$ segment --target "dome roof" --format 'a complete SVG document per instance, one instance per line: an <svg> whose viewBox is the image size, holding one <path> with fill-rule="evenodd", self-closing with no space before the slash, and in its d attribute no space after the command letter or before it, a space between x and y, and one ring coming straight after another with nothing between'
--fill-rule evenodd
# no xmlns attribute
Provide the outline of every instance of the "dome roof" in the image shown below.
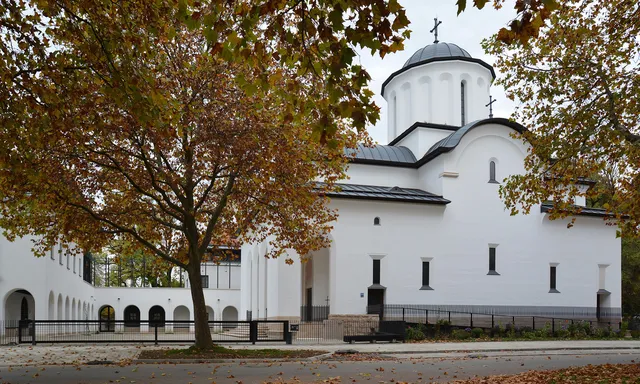
<svg viewBox="0 0 640 384"><path fill-rule="evenodd" d="M468 52L457 45L456 44L439 42L424 47L416 51L403 66L403 68L425 61L440 58L448 58L459 57L472 58Z"/></svg>

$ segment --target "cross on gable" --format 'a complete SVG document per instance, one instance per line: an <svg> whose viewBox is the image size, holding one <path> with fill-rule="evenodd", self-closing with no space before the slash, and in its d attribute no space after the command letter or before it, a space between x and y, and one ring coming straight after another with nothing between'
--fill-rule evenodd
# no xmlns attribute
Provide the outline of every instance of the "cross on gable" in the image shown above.
<svg viewBox="0 0 640 384"><path fill-rule="evenodd" d="M430 33L434 33L435 34L435 38L434 43L438 43L439 42L438 37L438 27L441 23L442 25L442 21L438 21L438 17L434 18L434 28L430 30Z"/></svg>

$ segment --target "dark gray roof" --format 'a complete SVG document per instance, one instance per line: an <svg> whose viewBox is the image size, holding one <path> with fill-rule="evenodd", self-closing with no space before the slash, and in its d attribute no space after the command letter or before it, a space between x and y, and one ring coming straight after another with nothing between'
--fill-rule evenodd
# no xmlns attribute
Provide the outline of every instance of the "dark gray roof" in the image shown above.
<svg viewBox="0 0 640 384"><path fill-rule="evenodd" d="M473 129L477 127L491 123L505 125L520 133L524 132L525 128L521 125L512 121L502 118L491 118L489 119L478 120L465 125L446 137L435 143L420 160L418 163L421 165L442 153L448 152L454 149L460 142L463 136Z"/></svg>
<svg viewBox="0 0 640 384"><path fill-rule="evenodd" d="M454 44L448 43L435 43L420 49L413 54L405 63L402 68L391 74L383 83L381 89L382 96L384 96L386 86L393 78L414 67L433 62L448 61L464 61L478 64L489 70L495 80L495 72L492 66L481 60L473 57L465 50Z"/></svg>
<svg viewBox="0 0 640 384"><path fill-rule="evenodd" d="M407 60L403 66L404 67L432 59L437 58L463 57L468 58L472 58L468 52L455 44L438 42L438 43L428 45L418 50Z"/></svg>
<svg viewBox="0 0 640 384"><path fill-rule="evenodd" d="M442 205L450 203L450 201L440 196L419 189L394 187L378 186L351 184L336 184L336 191L327 193L328 197L357 199L407 202L429 204L437 204Z"/></svg>
<svg viewBox="0 0 640 384"><path fill-rule="evenodd" d="M357 149L347 149L347 155L353 155L355 152L354 162L362 162L360 163L375 162L377 163L382 162L408 164L412 164L416 162L416 158L410 149L402 146L376 145L369 147L359 143Z"/></svg>
<svg viewBox="0 0 640 384"><path fill-rule="evenodd" d="M609 213L604 209L584 207L575 207L580 209L579 215L589 216L606 217L614 217L613 213ZM547 213L553 211L553 204L547 203L542 203L541 206L541 213Z"/></svg>

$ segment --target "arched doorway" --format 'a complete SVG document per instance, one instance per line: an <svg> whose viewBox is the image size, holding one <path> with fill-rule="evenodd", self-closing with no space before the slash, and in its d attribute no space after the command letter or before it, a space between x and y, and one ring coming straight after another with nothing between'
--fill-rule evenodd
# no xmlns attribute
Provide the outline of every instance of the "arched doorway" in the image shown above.
<svg viewBox="0 0 640 384"><path fill-rule="evenodd" d="M165 325L165 310L160 306L156 305L156 306L151 307L149 311L149 326L152 327L164 327Z"/></svg>
<svg viewBox="0 0 640 384"><path fill-rule="evenodd" d="M305 256L305 261L302 265L301 269L302 301L301 315L303 321L322 321L327 319L329 314L330 278L330 248L323 248Z"/></svg>
<svg viewBox="0 0 640 384"><path fill-rule="evenodd" d="M33 296L30 292L23 289L18 289L9 293L4 300L5 329L8 333L17 335L19 327L23 336L28 336L32 335L32 325L27 320L35 320L35 300Z"/></svg>
<svg viewBox="0 0 640 384"><path fill-rule="evenodd" d="M101 307L99 311L99 332L115 332L115 312L113 307L108 305L104 305L106 306Z"/></svg>
<svg viewBox="0 0 640 384"><path fill-rule="evenodd" d="M125 308L124 313L124 323L125 327L140 327L140 311L138 307L134 305L130 305Z"/></svg>
<svg viewBox="0 0 640 384"><path fill-rule="evenodd" d="M237 326L238 316L238 312L236 308L232 306L228 306L223 310L222 315L222 320L225 321L229 321L229 323L227 323L223 324L223 328L236 328Z"/></svg>
<svg viewBox="0 0 640 384"><path fill-rule="evenodd" d="M214 312L212 308L210 306L206 306L206 308L208 316L208 321L213 321L215 320L214 316Z"/></svg>
<svg viewBox="0 0 640 384"><path fill-rule="evenodd" d="M64 320L70 320L70 301L68 295L65 300L65 315Z"/></svg>
<svg viewBox="0 0 640 384"><path fill-rule="evenodd" d="M173 316L175 322L174 324L174 328L189 328L190 324L188 322L190 319L190 311L186 306L180 305L175 308Z"/></svg>

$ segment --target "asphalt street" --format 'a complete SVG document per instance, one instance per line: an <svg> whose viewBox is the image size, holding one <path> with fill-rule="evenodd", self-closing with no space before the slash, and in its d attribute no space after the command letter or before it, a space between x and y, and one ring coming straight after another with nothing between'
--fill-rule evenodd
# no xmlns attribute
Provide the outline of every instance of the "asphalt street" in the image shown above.
<svg viewBox="0 0 640 384"><path fill-rule="evenodd" d="M548 355L540 352L532 354L488 354L476 353L454 357L424 357L420 355L396 355L392 360L364 361L242 362L215 364L138 364L122 366L91 366L83 365L14 367L0 367L0 383L19 383L60 384L81 383L85 384L102 383L151 383L155 384L202 383L259 383L280 382L303 383L327 382L332 383L361 383L408 382L414 383L445 382L456 379L501 374L513 374L531 370L556 369L593 364L640 362L640 350L611 350Z"/></svg>

